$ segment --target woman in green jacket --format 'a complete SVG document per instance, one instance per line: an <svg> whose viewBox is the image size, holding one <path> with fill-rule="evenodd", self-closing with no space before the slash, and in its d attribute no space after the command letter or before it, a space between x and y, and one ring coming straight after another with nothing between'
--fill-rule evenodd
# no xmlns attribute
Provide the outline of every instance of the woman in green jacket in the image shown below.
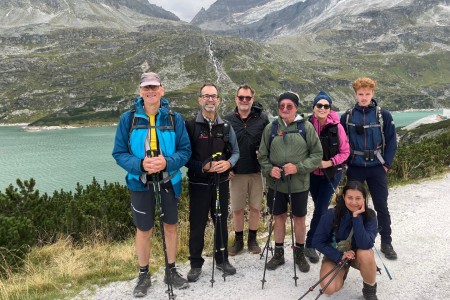
<svg viewBox="0 0 450 300"><path fill-rule="evenodd" d="M275 254L267 264L267 269L272 270L285 263L283 245L286 231L287 207L291 204L291 214L293 218L295 239L294 258L301 272L308 272L310 267L305 258L304 249L306 230L305 218L307 211L307 202L309 190L309 183L310 173L318 166L322 159L322 149L320 141L314 128L311 123L303 119L297 112L299 101L298 94L291 92L284 92L278 98L278 105L279 117L265 128L263 134L259 150L259 160L262 170L262 174L266 177L269 188L267 196L267 203L270 213L274 215L274 226Z"/></svg>

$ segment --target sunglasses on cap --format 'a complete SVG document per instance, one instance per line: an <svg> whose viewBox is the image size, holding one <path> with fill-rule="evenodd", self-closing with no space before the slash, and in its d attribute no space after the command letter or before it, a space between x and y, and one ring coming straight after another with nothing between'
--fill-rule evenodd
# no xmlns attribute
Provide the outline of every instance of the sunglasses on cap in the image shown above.
<svg viewBox="0 0 450 300"><path fill-rule="evenodd" d="M291 110L296 106L292 104L280 104L279 106L278 104L278 109L281 110L282 110L286 109L290 111Z"/></svg>
<svg viewBox="0 0 450 300"><path fill-rule="evenodd" d="M237 96L237 97L241 102L245 100L248 101L252 101L250 100L254 97L250 96Z"/></svg>
<svg viewBox="0 0 450 300"><path fill-rule="evenodd" d="M322 109L323 108L327 110L330 109L331 106L329 104L325 104L317 103L316 106L318 109Z"/></svg>

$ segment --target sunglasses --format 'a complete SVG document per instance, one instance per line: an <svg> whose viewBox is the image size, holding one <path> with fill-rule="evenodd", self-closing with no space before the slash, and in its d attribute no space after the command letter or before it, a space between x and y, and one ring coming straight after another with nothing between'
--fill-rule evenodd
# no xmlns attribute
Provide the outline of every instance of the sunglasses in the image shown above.
<svg viewBox="0 0 450 300"><path fill-rule="evenodd" d="M323 104L317 103L316 106L318 109L322 109L323 108L327 110L330 109L331 106L328 104Z"/></svg>
<svg viewBox="0 0 450 300"><path fill-rule="evenodd" d="M250 96L238 96L236 97L240 100L239 101L243 102L244 100L248 101L252 101L250 100L254 97Z"/></svg>
<svg viewBox="0 0 450 300"><path fill-rule="evenodd" d="M279 110L283 110L286 109L290 111L291 110L295 107L294 106L293 104L280 104L278 107Z"/></svg>

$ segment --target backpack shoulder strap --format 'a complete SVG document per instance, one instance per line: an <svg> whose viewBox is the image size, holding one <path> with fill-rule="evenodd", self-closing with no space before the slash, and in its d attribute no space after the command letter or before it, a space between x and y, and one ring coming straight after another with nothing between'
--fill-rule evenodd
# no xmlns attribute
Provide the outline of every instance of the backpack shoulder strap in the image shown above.
<svg viewBox="0 0 450 300"><path fill-rule="evenodd" d="M278 135L278 119L276 119L272 122L271 129L271 133L269 141L269 149L270 151L270 147L273 140L276 135Z"/></svg>
<svg viewBox="0 0 450 300"><path fill-rule="evenodd" d="M129 136L130 136L135 124L135 109L133 109L135 108L131 109L130 117L129 130Z"/></svg>
<svg viewBox="0 0 450 300"><path fill-rule="evenodd" d="M303 138L305 141L305 142L307 141L306 136L305 123L304 119L299 122L297 122L297 128L299 133Z"/></svg>
<svg viewBox="0 0 450 300"><path fill-rule="evenodd" d="M382 152L384 153L385 146L385 142L384 125L384 120L382 114L382 108L379 106L377 106L377 118L380 125L380 128L382 136Z"/></svg>
<svg viewBox="0 0 450 300"><path fill-rule="evenodd" d="M229 121L224 119L221 119L224 121L223 134L223 140L227 143L229 143L230 137L230 129L231 125Z"/></svg>

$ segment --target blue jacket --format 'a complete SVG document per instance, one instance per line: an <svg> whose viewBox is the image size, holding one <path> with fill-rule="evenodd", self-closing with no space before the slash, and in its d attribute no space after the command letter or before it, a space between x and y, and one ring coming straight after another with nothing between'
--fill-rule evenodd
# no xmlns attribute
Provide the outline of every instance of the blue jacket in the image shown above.
<svg viewBox="0 0 450 300"><path fill-rule="evenodd" d="M357 129L353 126L347 126L347 113L343 114L340 119L340 122L346 131L348 136L351 150L351 152L347 162L349 166L355 166L370 167L384 165L389 168L392 166L393 161L397 148L397 141L395 125L392 116L389 111L382 109L381 113L383 121L383 128L385 139L385 148L381 155L384 160L383 164L375 154L373 161L365 159L363 155L358 155L354 153L354 151L363 152L366 150L382 150L383 142L381 128L376 126L379 122L377 112L377 105L376 101L372 99L372 103L367 107L354 106L353 110L351 123L364 126L371 125L375 126L366 128L362 134L358 134Z"/></svg>
<svg viewBox="0 0 450 300"><path fill-rule="evenodd" d="M141 160L144 158L149 146L147 140L149 121L144 109L144 103L142 97L137 97L134 102L135 110L134 117L136 118L135 125L142 125L142 128L134 128L130 135L130 127L133 121L131 119L132 116L131 111L124 112L117 127L114 146L112 154L118 165L127 171L126 182L129 189L133 191L143 191L147 190L144 180L146 173L141 170ZM161 104L156 119L157 132L159 148L167 163L164 173L165 179L169 178L172 183L176 198L181 194L181 174L180 169L189 159L191 155L191 150L189 138L181 115L171 112L173 117L170 116L169 104L166 98L161 98ZM173 126L175 130L163 128L163 126Z"/></svg>
<svg viewBox="0 0 450 300"><path fill-rule="evenodd" d="M352 250L361 249L370 249L374 246L375 238L377 234L377 221L376 217L370 218L364 223L363 216L359 215L355 219L347 209L346 212L342 218L340 224L340 226L335 236L335 243L347 239L353 226L353 234L351 246ZM341 261L342 255L333 245L333 229L334 213L335 209L331 207L321 218L319 224L312 241L312 246L331 260L337 263Z"/></svg>

